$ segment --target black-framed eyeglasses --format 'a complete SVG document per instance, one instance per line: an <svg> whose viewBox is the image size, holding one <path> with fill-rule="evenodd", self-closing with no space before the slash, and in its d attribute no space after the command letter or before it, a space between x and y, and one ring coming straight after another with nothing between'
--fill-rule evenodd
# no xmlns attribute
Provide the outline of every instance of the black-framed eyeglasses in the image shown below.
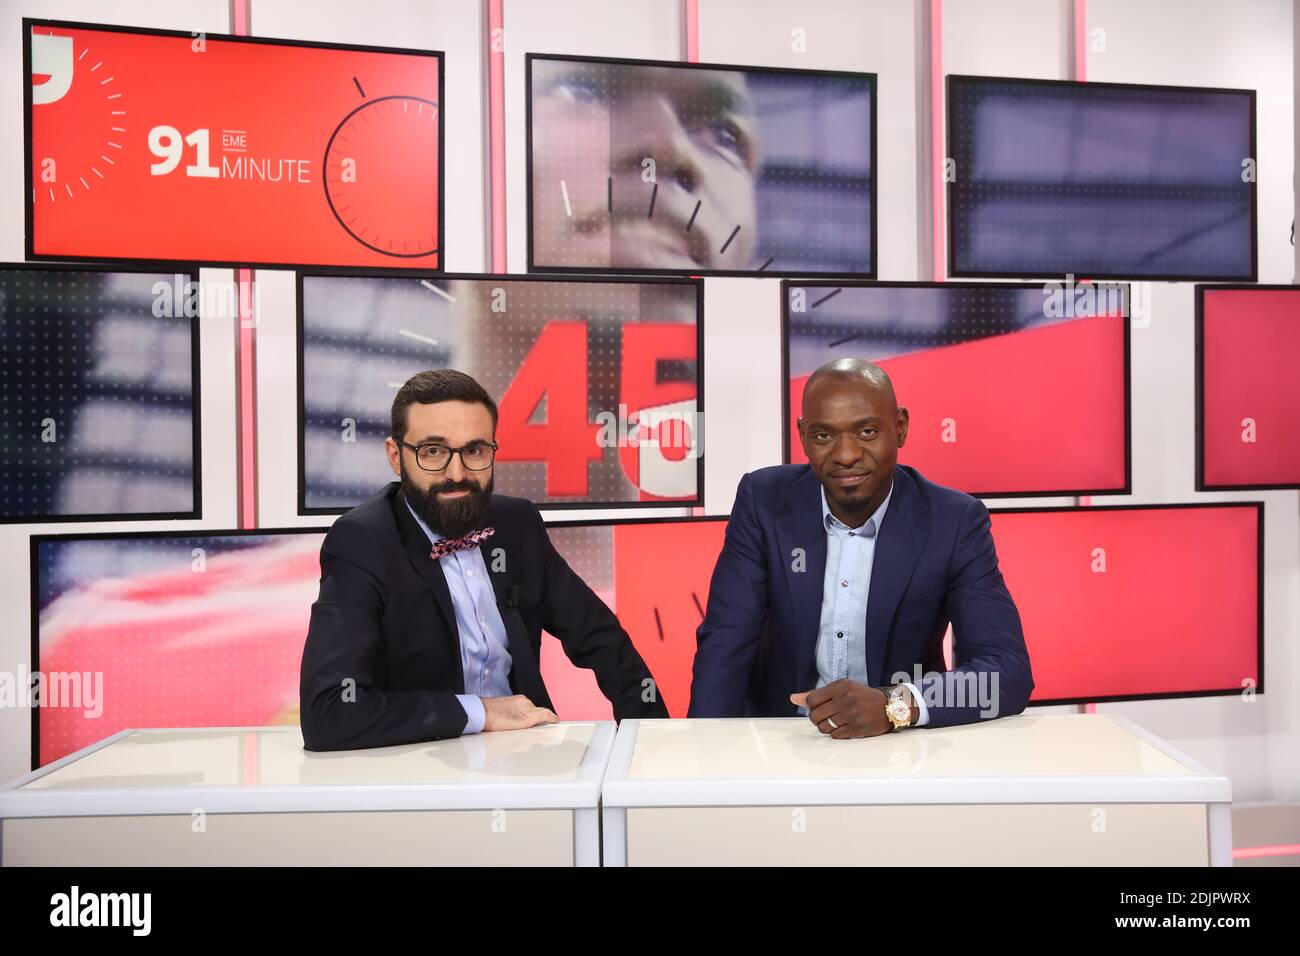
<svg viewBox="0 0 1300 956"><path fill-rule="evenodd" d="M456 448L437 443L424 443L415 445L399 439L394 439L398 444L414 451L417 465L424 471L433 472L443 472L449 466L454 455L460 454L463 466L470 471L482 471L492 466L498 445L495 441L488 442L477 440Z"/></svg>

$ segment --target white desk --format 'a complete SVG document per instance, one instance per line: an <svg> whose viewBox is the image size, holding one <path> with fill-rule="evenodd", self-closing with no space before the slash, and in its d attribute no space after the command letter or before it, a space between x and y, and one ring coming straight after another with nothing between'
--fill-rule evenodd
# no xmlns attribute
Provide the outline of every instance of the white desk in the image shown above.
<svg viewBox="0 0 1300 956"><path fill-rule="evenodd" d="M1121 717L1096 715L1018 716L947 729L922 728L857 740L834 740L821 734L807 719L626 721L620 725L602 791L604 865L1130 865L1231 865L1230 783Z"/></svg>
<svg viewBox="0 0 1300 956"><path fill-rule="evenodd" d="M0 861L5 865L565 865L599 865L598 791L614 737L614 723L577 722L370 750L322 753L304 752L299 727L127 730L0 787Z"/></svg>

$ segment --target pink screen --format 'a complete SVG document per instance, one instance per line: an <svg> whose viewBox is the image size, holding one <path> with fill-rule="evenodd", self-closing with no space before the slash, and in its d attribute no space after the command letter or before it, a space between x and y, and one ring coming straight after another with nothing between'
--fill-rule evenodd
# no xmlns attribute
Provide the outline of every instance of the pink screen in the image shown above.
<svg viewBox="0 0 1300 956"><path fill-rule="evenodd" d="M1300 485L1300 370L1296 369L1300 350L1300 289L1205 289L1203 299L1201 420L1202 424L1203 483L1210 486Z"/></svg>
<svg viewBox="0 0 1300 956"><path fill-rule="evenodd" d="M1143 695L1173 695L1258 686L1258 512L1254 504L1215 507L1119 509L1093 508L1051 512L991 513L1000 568L1021 615L1035 682L1032 701Z"/></svg>

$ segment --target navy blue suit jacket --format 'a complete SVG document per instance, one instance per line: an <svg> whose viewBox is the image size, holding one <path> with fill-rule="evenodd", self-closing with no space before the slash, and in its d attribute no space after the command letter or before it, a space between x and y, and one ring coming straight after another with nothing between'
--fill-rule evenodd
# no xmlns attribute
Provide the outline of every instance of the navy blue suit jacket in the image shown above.
<svg viewBox="0 0 1300 956"><path fill-rule="evenodd" d="M979 499L929 481L913 468L897 465L891 501L877 540L868 599L866 630L868 675L873 686L889 685L901 671L912 681L916 664L928 675L917 685L929 708L929 726L941 727L1022 712L1034 685L1019 614L999 571L987 508ZM817 682L816 654L827 551L819 480L808 465L781 465L757 470L742 477L711 584L706 615L698 630L689 713L691 717L796 716L789 694L813 689ZM947 673L941 645L950 620L954 630L954 671ZM986 698L976 694L981 672L986 683ZM990 675L997 672L996 696Z"/></svg>

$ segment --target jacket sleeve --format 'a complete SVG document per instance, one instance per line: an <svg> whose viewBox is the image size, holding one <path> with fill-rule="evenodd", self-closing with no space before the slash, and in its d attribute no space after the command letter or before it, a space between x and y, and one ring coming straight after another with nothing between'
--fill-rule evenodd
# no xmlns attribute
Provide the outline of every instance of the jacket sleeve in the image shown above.
<svg viewBox="0 0 1300 956"><path fill-rule="evenodd" d="M326 536L320 555L321 573L319 596L312 608L300 675L300 718L305 748L310 751L360 749L459 736L466 726L468 716L454 694L424 690L394 690L375 687L375 663L382 641L381 620L388 597L382 552L369 529L345 516L336 521Z"/></svg>
<svg viewBox="0 0 1300 956"><path fill-rule="evenodd" d="M988 510L982 501L974 498L963 514L949 568L947 603L954 633L953 655L956 666L952 671L924 675L919 688L929 710L929 726L948 726L1018 714L1025 709L1034 685L1019 613L1000 573Z"/></svg>
<svg viewBox="0 0 1300 956"><path fill-rule="evenodd" d="M566 656L575 666L591 670L603 695L611 702L615 719L636 718L667 718L669 714L660 688L628 635L610 609L572 569L552 545L539 512L533 506L532 511L542 540L544 584L543 628L559 640Z"/></svg>
<svg viewBox="0 0 1300 956"><path fill-rule="evenodd" d="M744 715L747 687L767 618L767 569L749 474L745 475L738 485L736 498L726 529L724 543L712 576L705 618L697 630L697 648L694 662L689 717L738 717Z"/></svg>

